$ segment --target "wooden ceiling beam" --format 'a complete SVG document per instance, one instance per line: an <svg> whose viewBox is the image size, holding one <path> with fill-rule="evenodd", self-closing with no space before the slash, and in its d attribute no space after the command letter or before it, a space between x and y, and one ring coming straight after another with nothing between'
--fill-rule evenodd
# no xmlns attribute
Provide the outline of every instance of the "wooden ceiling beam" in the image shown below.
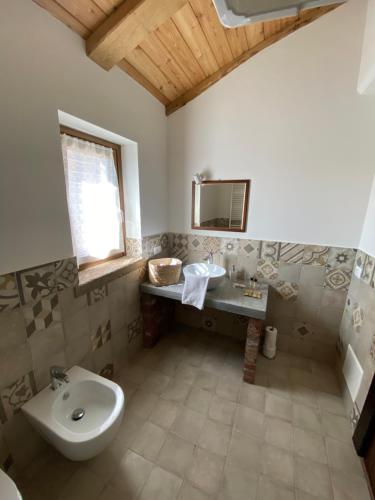
<svg viewBox="0 0 375 500"><path fill-rule="evenodd" d="M326 7L316 8L302 12L298 19L292 24L287 24L278 32L271 35L259 43L245 51L238 57L223 66L217 71L177 98L166 106L166 114L169 115L177 110L199 95L204 91L247 60L266 48L302 27L309 24L330 11L342 4L334 4Z"/></svg>
<svg viewBox="0 0 375 500"><path fill-rule="evenodd" d="M186 4L187 0L125 0L90 36L86 42L86 47L87 55L103 68L108 70L118 63L130 52L136 47L153 31Z"/></svg>

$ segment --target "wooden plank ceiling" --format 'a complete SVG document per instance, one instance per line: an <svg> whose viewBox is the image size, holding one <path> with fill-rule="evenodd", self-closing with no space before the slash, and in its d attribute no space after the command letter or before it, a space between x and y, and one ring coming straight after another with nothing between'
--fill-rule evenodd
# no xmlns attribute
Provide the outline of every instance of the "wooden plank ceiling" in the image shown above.
<svg viewBox="0 0 375 500"><path fill-rule="evenodd" d="M337 7L339 3L324 7L314 8L302 12L299 16L259 23L233 29L224 28L218 18L212 0L33 0L85 39L88 56L107 70L116 64L142 85L166 106L166 113L170 114L191 100L245 61L267 47L300 28L312 22Z"/></svg>

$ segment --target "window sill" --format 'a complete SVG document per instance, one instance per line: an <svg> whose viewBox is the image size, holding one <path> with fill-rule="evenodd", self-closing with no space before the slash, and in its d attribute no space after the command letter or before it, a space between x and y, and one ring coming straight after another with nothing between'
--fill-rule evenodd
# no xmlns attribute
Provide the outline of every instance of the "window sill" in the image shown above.
<svg viewBox="0 0 375 500"><path fill-rule="evenodd" d="M110 260L101 264L87 268L79 272L79 282L76 291L76 295L84 295L90 288L102 286L108 282L127 274L143 266L148 261L140 257L129 257L125 256L116 259Z"/></svg>

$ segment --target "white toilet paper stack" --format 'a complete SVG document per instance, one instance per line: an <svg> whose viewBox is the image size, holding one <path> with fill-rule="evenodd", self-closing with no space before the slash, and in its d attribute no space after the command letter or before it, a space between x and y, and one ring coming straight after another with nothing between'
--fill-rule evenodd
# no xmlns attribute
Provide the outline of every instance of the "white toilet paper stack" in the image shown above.
<svg viewBox="0 0 375 500"><path fill-rule="evenodd" d="M277 331L277 329L271 326L267 326L265 332L265 338L263 348L263 355L269 359L273 359L275 357L276 353Z"/></svg>

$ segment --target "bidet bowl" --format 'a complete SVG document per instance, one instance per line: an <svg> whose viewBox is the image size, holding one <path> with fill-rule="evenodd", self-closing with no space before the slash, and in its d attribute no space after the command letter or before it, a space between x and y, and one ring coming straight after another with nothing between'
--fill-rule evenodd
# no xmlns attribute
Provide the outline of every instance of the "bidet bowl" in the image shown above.
<svg viewBox="0 0 375 500"><path fill-rule="evenodd" d="M86 460L99 454L114 438L121 424L123 417L125 401L122 389L115 383L80 367L76 366L67 371L69 383L65 383L54 391L48 386L25 404L22 409L34 428L53 446L69 459L76 461ZM72 418L73 412L78 409L84 409L83 417L78 420Z"/></svg>
<svg viewBox="0 0 375 500"><path fill-rule="evenodd" d="M185 278L188 274L192 274L196 276L209 276L209 279L207 289L209 290L217 288L223 280L226 274L226 270L222 267L218 265L214 264L204 263L194 263L188 265L184 267L183 271Z"/></svg>

